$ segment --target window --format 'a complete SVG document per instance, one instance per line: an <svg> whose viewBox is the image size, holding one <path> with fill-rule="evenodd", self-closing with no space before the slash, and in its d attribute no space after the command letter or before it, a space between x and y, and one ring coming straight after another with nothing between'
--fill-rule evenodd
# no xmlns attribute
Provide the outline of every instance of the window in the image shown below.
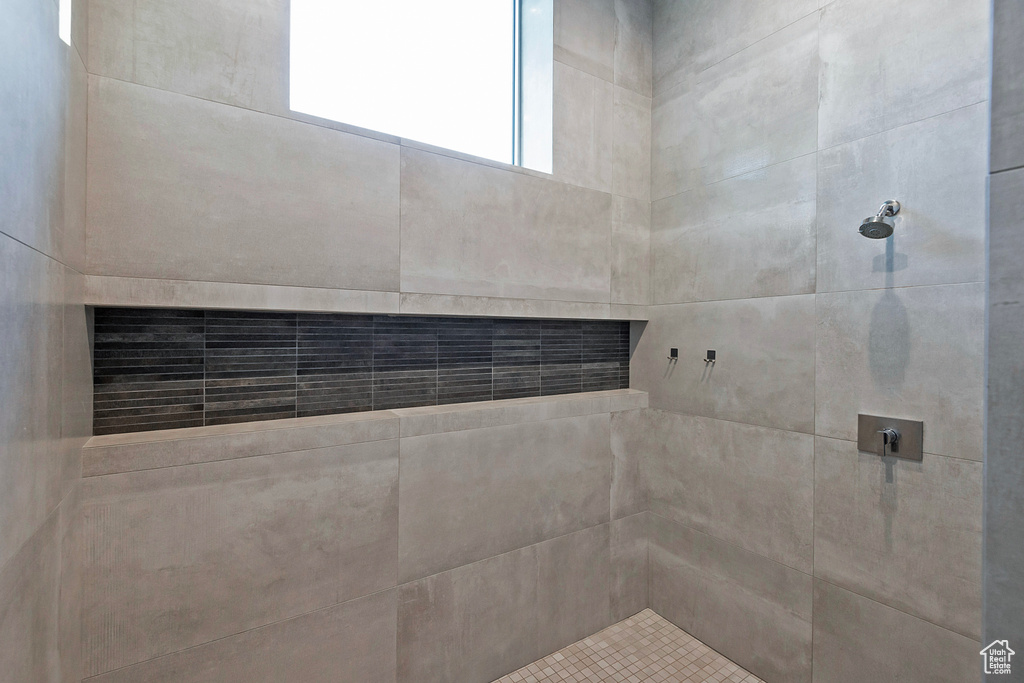
<svg viewBox="0 0 1024 683"><path fill-rule="evenodd" d="M72 0L59 0L58 7L58 34L60 39L70 47L72 41L71 34Z"/></svg>
<svg viewBox="0 0 1024 683"><path fill-rule="evenodd" d="M514 163L550 173L553 35L552 0L319 0L291 0L290 108L296 111L508 163Z"/></svg>

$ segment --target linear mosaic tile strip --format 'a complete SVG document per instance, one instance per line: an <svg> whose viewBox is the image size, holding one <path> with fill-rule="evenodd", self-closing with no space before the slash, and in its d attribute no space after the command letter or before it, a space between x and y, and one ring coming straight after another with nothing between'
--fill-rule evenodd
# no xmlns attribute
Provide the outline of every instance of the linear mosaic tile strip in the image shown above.
<svg viewBox="0 0 1024 683"><path fill-rule="evenodd" d="M94 435L465 402L482 401L625 388L629 387L629 322L601 321L417 317L228 311L96 308L95 313L94 364Z"/></svg>

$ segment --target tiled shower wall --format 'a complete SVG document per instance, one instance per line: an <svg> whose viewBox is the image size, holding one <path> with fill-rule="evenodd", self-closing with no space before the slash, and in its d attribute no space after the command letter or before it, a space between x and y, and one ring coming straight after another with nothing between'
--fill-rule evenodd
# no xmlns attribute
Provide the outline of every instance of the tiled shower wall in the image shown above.
<svg viewBox="0 0 1024 683"><path fill-rule="evenodd" d="M86 80L85 2L74 2L71 46L58 38L58 1L6 0L0 4L0 315L0 679L7 681L77 681L78 595L66 552L77 509L81 446L89 436L91 379L86 311L82 302L85 230Z"/></svg>
<svg viewBox="0 0 1024 683"><path fill-rule="evenodd" d="M996 0L994 7L994 28L991 153L989 191L990 211L988 329L988 374L985 547L985 608L984 643L1007 638L1011 645L1024 643L1024 501L1024 460L1021 456L1024 361L1024 266L1020 257L1024 247L1024 66L1024 5L1018 0ZM1024 680L1023 666L1013 661L1017 680ZM1010 679L1005 675L992 675L991 680Z"/></svg>
<svg viewBox="0 0 1024 683"><path fill-rule="evenodd" d="M95 394L94 434L107 434L409 407L629 388L629 322L603 321L412 317L225 311L101 308L95 310L94 378Z"/></svg>
<svg viewBox="0 0 1024 683"><path fill-rule="evenodd" d="M634 443L645 453L650 511L651 608L766 680L830 683L897 680L968 681L980 677L983 342L990 5L983 0L788 0L776 2L659 0L655 2L652 201L652 306L633 358L633 387L650 392L650 412L613 421L615 442ZM923 420L925 460L888 462L857 449L857 415L862 412ZM892 239L868 240L857 232L860 222L888 198L903 203ZM706 348L719 353L713 369L702 362ZM671 346L682 355L671 367L665 357Z"/></svg>

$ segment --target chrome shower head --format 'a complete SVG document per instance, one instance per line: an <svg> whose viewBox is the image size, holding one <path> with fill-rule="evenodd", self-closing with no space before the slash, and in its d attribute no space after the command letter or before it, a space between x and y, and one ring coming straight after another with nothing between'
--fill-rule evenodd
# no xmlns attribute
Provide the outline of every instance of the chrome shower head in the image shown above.
<svg viewBox="0 0 1024 683"><path fill-rule="evenodd" d="M900 210L900 203L894 200L889 200L884 203L875 216L864 219L858 231L866 237L873 239L883 239L888 237L893 234L894 228L891 222L886 220L887 217L895 216Z"/></svg>

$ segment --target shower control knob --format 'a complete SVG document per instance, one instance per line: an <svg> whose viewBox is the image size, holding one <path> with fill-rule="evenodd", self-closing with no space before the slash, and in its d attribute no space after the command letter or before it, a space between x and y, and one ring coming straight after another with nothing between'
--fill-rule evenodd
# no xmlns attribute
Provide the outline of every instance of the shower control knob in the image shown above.
<svg viewBox="0 0 1024 683"><path fill-rule="evenodd" d="M899 434L895 429L887 428L878 432L881 436L881 445L879 453L880 457L885 457L891 454L891 452L898 449Z"/></svg>

